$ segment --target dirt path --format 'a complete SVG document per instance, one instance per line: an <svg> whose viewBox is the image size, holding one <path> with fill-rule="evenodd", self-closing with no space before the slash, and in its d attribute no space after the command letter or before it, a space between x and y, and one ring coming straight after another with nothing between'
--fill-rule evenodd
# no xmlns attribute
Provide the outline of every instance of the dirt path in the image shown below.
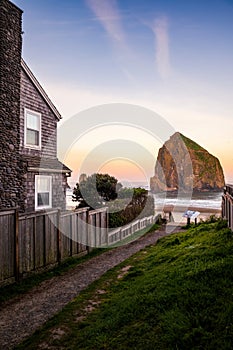
<svg viewBox="0 0 233 350"><path fill-rule="evenodd" d="M170 226L169 233L162 229L158 230L138 239L138 240L123 246L111 250L107 250L104 253L85 262L80 264L63 275L51 279L43 282L38 286L34 288L29 292L21 296L6 302L0 310L0 349L4 350L11 349L33 333L49 319L60 310L84 289L110 269L122 262L135 253L147 246L155 243L159 238L167 235L171 232L176 232L181 229L178 227L174 229Z"/></svg>

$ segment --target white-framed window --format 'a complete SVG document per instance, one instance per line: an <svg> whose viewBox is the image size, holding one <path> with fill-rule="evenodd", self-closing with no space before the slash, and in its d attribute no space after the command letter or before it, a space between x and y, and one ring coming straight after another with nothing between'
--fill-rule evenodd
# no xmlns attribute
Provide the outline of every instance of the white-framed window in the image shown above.
<svg viewBox="0 0 233 350"><path fill-rule="evenodd" d="M35 175L35 208L36 210L52 208L52 176L40 175Z"/></svg>
<svg viewBox="0 0 233 350"><path fill-rule="evenodd" d="M41 114L37 112L27 109L25 109L25 125L24 138L24 142L25 146L31 148L40 149L41 147Z"/></svg>

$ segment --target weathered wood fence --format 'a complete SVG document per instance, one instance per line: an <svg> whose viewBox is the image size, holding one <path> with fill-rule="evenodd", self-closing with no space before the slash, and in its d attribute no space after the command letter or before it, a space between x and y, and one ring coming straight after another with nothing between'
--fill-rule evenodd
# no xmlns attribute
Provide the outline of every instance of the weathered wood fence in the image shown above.
<svg viewBox="0 0 233 350"><path fill-rule="evenodd" d="M228 221L228 225L231 230L233 230L233 185L226 185L224 191L224 193L222 199L222 217Z"/></svg>
<svg viewBox="0 0 233 350"><path fill-rule="evenodd" d="M56 264L70 257L88 253L94 247L108 247L123 240L138 231L152 224L157 220L157 216L152 216L135 221L128 225L112 230L108 230L108 213L107 208L103 208L89 211L87 207L73 211L62 212L58 209L44 212L34 212L30 214L19 214L17 209L11 210L0 211L0 285L13 282L28 274L48 267Z"/></svg>
<svg viewBox="0 0 233 350"><path fill-rule="evenodd" d="M92 211L88 211L88 208L84 208L73 211L62 212L59 210L54 210L43 212L35 212L30 214L20 215L17 210L6 210L0 212L0 285L3 281L10 282L19 279L21 276L26 275L30 272L39 270L48 266L59 263L69 257L87 253L95 244L96 241L94 237L98 236L101 224L102 236L105 235L102 239L105 243L107 240L107 208ZM95 226L91 224L95 222Z"/></svg>

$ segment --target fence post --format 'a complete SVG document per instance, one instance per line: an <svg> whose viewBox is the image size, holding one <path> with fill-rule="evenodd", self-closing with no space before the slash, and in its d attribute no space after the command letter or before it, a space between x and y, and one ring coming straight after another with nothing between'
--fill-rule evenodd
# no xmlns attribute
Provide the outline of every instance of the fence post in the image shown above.
<svg viewBox="0 0 233 350"><path fill-rule="evenodd" d="M109 209L107 206L105 213L105 223L106 233L106 237L107 247L109 244Z"/></svg>
<svg viewBox="0 0 233 350"><path fill-rule="evenodd" d="M19 270L19 213L18 209L15 209L14 222L14 237L15 243L14 256L15 254L14 261L14 270L15 278L16 282L19 282L20 277Z"/></svg>
<svg viewBox="0 0 233 350"><path fill-rule="evenodd" d="M45 268L46 264L46 242L47 244L46 239L46 217L45 212L42 217L43 219L43 265Z"/></svg>
<svg viewBox="0 0 233 350"><path fill-rule="evenodd" d="M61 211L62 210L58 209L57 216L57 261L59 265L61 261Z"/></svg>
<svg viewBox="0 0 233 350"><path fill-rule="evenodd" d="M70 220L70 225L69 240L69 256L72 257L73 253L72 255L73 247L73 238L72 240L73 236L73 214L71 214L69 218Z"/></svg>
<svg viewBox="0 0 233 350"><path fill-rule="evenodd" d="M122 228L120 228L119 235L120 240L121 242L123 238L122 229Z"/></svg>
<svg viewBox="0 0 233 350"><path fill-rule="evenodd" d="M92 226L92 214L91 216L88 210L87 212L87 250L89 254L92 251L91 244L92 227L91 224Z"/></svg>

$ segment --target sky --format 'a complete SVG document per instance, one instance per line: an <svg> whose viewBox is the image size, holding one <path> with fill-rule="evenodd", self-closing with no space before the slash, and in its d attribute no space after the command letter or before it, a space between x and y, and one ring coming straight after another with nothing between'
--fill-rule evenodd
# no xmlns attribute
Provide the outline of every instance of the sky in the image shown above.
<svg viewBox="0 0 233 350"><path fill-rule="evenodd" d="M62 115L61 130L69 119L75 116L78 122L83 118L82 112L95 106L116 103L130 104L146 108L161 116L175 130L194 140L218 158L222 164L227 182L233 180L233 10L233 0L103 0L41 0L37 1L13 0L16 5L23 9L23 57ZM147 181L152 176L158 150L163 144L156 133L150 134L150 124L143 129L135 125L112 125L112 116L108 124L86 128L85 132L80 133L77 122L77 138L66 152L59 148L62 143L58 139L58 152L62 159L73 171L72 181L76 181L81 172L110 172L120 180L131 181ZM149 154L147 161L152 158L151 164L143 166L143 162L114 152L104 158L100 158L96 150L102 151L108 147L109 142L120 139L128 141L135 145L135 151L139 145ZM90 155L101 159L99 163L92 164Z"/></svg>

